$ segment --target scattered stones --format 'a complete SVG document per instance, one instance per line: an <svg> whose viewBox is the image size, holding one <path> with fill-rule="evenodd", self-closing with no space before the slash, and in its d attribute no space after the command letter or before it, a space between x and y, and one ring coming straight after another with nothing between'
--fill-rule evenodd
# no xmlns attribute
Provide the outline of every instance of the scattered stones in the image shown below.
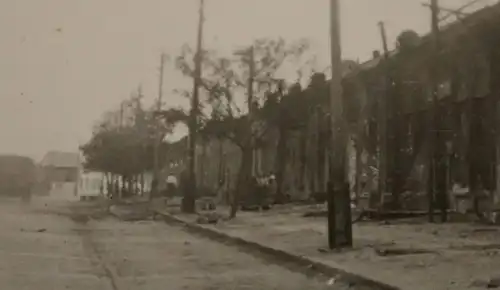
<svg viewBox="0 0 500 290"><path fill-rule="evenodd" d="M309 211L304 213L302 216L307 218L308 217L326 217L327 215L327 211L325 210L312 210L314 211Z"/></svg>
<svg viewBox="0 0 500 290"><path fill-rule="evenodd" d="M428 250L424 249L404 248L375 248L375 251L377 255L382 256L400 256L405 255L424 254L428 254L435 253L435 252Z"/></svg>
<svg viewBox="0 0 500 290"><path fill-rule="evenodd" d="M74 222L82 224L86 224L90 219L90 217L86 215L72 215L71 218Z"/></svg>
<svg viewBox="0 0 500 290"><path fill-rule="evenodd" d="M196 208L203 211L212 211L216 210L216 203L214 199L209 197L204 197L197 200L196 201Z"/></svg>
<svg viewBox="0 0 500 290"><path fill-rule="evenodd" d="M491 256L496 256L500 253L499 252L495 250L491 251L488 251L488 250L483 253L487 256L493 257Z"/></svg>
<svg viewBox="0 0 500 290"><path fill-rule="evenodd" d="M487 288L488 283L486 281L482 280L477 280L473 281L470 285L470 287L479 288Z"/></svg>
<svg viewBox="0 0 500 290"><path fill-rule="evenodd" d="M215 213L210 213L199 215L196 221L196 223L201 224L217 224L220 219L220 215L214 212Z"/></svg>
<svg viewBox="0 0 500 290"><path fill-rule="evenodd" d="M489 281L483 280L476 280L472 282L470 286L472 287L488 289L495 289L500 288L500 277L495 277L488 280Z"/></svg>
<svg viewBox="0 0 500 290"><path fill-rule="evenodd" d="M487 228L476 228L472 230L473 233L477 233L492 232L497 232L500 230L497 228L489 227Z"/></svg>
<svg viewBox="0 0 500 290"><path fill-rule="evenodd" d="M498 277L496 277L492 278L488 281L487 288L500 288L500 276Z"/></svg>

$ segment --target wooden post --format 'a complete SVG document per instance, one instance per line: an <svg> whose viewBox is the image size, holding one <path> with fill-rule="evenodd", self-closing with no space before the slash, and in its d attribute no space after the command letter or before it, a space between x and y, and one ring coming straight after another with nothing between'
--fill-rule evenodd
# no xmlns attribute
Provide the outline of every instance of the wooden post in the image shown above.
<svg viewBox="0 0 500 290"><path fill-rule="evenodd" d="M155 134L154 143L153 178L154 180L149 197L150 200L152 200L153 196L158 196L159 178L160 178L159 173L160 170L159 165L159 153L161 142L161 136L160 127L156 121L155 123L156 127ZM160 113L162 108L163 85L164 73L164 67L166 55L162 52L160 59L159 87L157 103L157 112Z"/></svg>
<svg viewBox="0 0 500 290"><path fill-rule="evenodd" d="M253 117L254 111L253 113L254 101L254 93L253 88L255 73L255 61L254 48L252 44L248 51L248 56L249 74L247 92L248 113L250 118L250 124L251 128L252 128L253 124ZM257 157L255 145L255 140L252 129L251 129L251 140L250 140L252 148L252 156L251 161L252 174L254 177L257 173L256 162Z"/></svg>
<svg viewBox="0 0 500 290"><path fill-rule="evenodd" d="M494 207L498 205L500 201L500 176L499 178L500 170L500 131L499 133L500 125L500 103L497 98L497 100L495 103L495 116L494 121L495 143L495 160L494 167L495 165L494 171L495 175L494 179L495 181L495 190L493 200ZM498 92L494 86L492 92L494 95Z"/></svg>
<svg viewBox="0 0 500 290"><path fill-rule="evenodd" d="M446 145L449 133L448 120L449 108L445 107L444 113L439 113L438 108L437 106L436 111L437 134L436 139L437 143L436 158L436 173L437 181L436 186L438 198L438 203L440 212L441 222L446 222L448 218L447 214L448 206L448 157L449 153ZM432 78L437 81L439 76L441 75L439 71L443 63L440 56L441 48L439 21L439 11L438 0L433 0L432 9L432 27L434 39L434 47L435 60L433 63L436 77ZM436 98L439 91L439 83L436 86Z"/></svg>
<svg viewBox="0 0 500 290"><path fill-rule="evenodd" d="M347 180L346 167L346 158L347 140L348 134L346 121L343 115L342 84L340 30L340 5L338 0L330 0L331 60L332 77L330 81L330 114L331 124L330 157L328 193L328 225L329 249L352 246L352 229L350 207L350 201L349 184Z"/></svg>
<svg viewBox="0 0 500 290"><path fill-rule="evenodd" d="M439 102L438 98L439 88L439 77L440 49L439 24L439 11L438 0L431 0L431 18L433 42L433 52L431 72L432 86L432 102L431 145L431 151L430 170L429 180L431 183L429 187L429 221L433 223L434 219L433 214L436 203L436 201L441 213L441 221L444 222L447 220L447 183L446 178L447 172L446 151L443 122L444 120L439 111Z"/></svg>
<svg viewBox="0 0 500 290"><path fill-rule="evenodd" d="M389 52L387 42L385 26L383 22L379 22L379 25L384 54L385 84L384 93L380 96L378 104L378 119L379 163L379 179L378 190L380 201L380 206L379 210L382 211L384 204L384 196L387 191L387 163L388 159L387 152L387 120L388 116L387 103L387 99L391 92L392 80L389 69Z"/></svg>
<svg viewBox="0 0 500 290"><path fill-rule="evenodd" d="M198 29L197 42L197 49L195 55L195 75L193 85L193 92L190 115L189 126L188 164L189 185L185 191L182 202L182 212L191 213L195 212L195 201L197 188L196 183L195 153L196 147L198 124L197 120L198 116L199 102L199 88L201 80L202 52L203 27L204 17L204 0L200 0Z"/></svg>

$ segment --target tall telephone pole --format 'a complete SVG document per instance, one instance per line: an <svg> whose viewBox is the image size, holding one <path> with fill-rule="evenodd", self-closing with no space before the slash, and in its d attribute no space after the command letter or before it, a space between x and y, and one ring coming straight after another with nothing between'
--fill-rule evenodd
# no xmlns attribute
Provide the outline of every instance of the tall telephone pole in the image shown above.
<svg viewBox="0 0 500 290"><path fill-rule="evenodd" d="M253 45L251 46L250 46L248 50L249 68L249 75L247 92L248 94L247 98L249 111L251 113L253 113L253 105L254 99L253 92L253 88L255 69L255 58L254 49Z"/></svg>
<svg viewBox="0 0 500 290"><path fill-rule="evenodd" d="M203 30L204 14L204 0L200 0L199 13L199 18L197 40L197 47L195 55L195 75L193 85L193 92L190 115L189 126L188 164L188 169L189 181L188 188L186 188L182 202L182 208L183 212L192 213L195 211L195 200L197 188L196 181L195 155L198 125L197 118L198 118L199 100L199 88L201 81L202 51Z"/></svg>
<svg viewBox="0 0 500 290"><path fill-rule="evenodd" d="M352 246L352 230L349 186L346 173L347 125L343 115L342 86L341 82L342 78L341 60L340 15L340 7L339 0L330 0L330 28L331 50L331 64L332 76L330 82L330 114L331 124L330 143L331 141L330 152L329 180L328 189L328 241L330 249Z"/></svg>
<svg viewBox="0 0 500 290"><path fill-rule="evenodd" d="M255 71L255 58L254 47L252 44L248 50L249 71L249 75L247 87L247 98L249 117L253 122L254 112L254 92L253 88ZM252 170L252 175L256 175L257 171L256 164L257 154L256 149L254 145L255 139L252 132L252 141L251 139L252 145L252 162L251 166Z"/></svg>
<svg viewBox="0 0 500 290"><path fill-rule="evenodd" d="M159 153L161 142L162 133L160 131L160 127L158 123L156 123L154 151L153 170L154 170L153 175L153 182L152 191L149 197L151 199L158 194L159 180L160 176L159 171L160 171L159 164ZM163 90L164 72L164 68L166 56L163 52L160 57L159 80L159 86L157 104L157 111L159 115L161 113L162 105Z"/></svg>
<svg viewBox="0 0 500 290"><path fill-rule="evenodd" d="M253 43L250 47L239 50L233 54L241 58L242 62L246 65L248 65L249 75L247 82L247 104L248 114L251 121L253 121L254 111L254 88L253 88L255 76L255 49ZM255 167L257 154L254 144L254 140L253 131L251 131L250 142L252 144L252 148L251 167L250 165L252 175L255 175L258 169ZM250 128L253 130L253 127Z"/></svg>
<svg viewBox="0 0 500 290"><path fill-rule="evenodd" d="M441 213L441 222L447 221L447 206L448 208L447 193L448 182L447 178L448 170L447 154L448 156L447 147L445 141L445 125L447 112L439 113L439 100L440 54L441 48L439 22L439 13L441 9L438 4L438 0L431 0L430 6L431 12L432 44L433 48L431 72L432 103L431 108L429 140L430 144L428 185L427 188L428 192L429 208L428 214L429 218L429 222L434 222L434 211L438 205Z"/></svg>
<svg viewBox="0 0 500 290"><path fill-rule="evenodd" d="M434 219L434 209L438 204L441 214L441 221L444 222L447 220L447 171L446 151L443 121L444 116L439 113L439 104L438 95L439 91L440 61L440 52L441 48L439 22L439 13L440 9L438 4L438 0L431 0L431 22L433 45L432 80L432 121L431 130L433 130L431 140L431 167L429 179L432 180L429 195L430 208L429 211L429 219L432 223Z"/></svg>
<svg viewBox="0 0 500 290"><path fill-rule="evenodd" d="M388 116L387 103L388 92L391 91L392 79L390 76L389 59L389 54L385 26L383 22L379 22L379 26L383 48L384 56L384 65L386 77L385 78L385 87L384 92L379 99L378 109L379 111L378 133L379 143L379 174L378 189L380 200L380 210L382 210L384 205L384 196L387 190L387 165L388 161L387 150L387 120Z"/></svg>
<svg viewBox="0 0 500 290"><path fill-rule="evenodd" d="M431 70L432 75L431 80L432 102L430 106L431 114L430 113L429 131L429 151L427 187L428 201L428 216L429 222L434 222L434 212L435 208L436 190L435 186L436 182L436 158L437 156L436 151L438 139L437 114L438 98L437 94L438 86L438 81L436 80L437 74L435 63L436 59L437 39L437 32L439 28L438 11L438 0L431 0L430 6L431 12L431 34L433 38L433 62Z"/></svg>

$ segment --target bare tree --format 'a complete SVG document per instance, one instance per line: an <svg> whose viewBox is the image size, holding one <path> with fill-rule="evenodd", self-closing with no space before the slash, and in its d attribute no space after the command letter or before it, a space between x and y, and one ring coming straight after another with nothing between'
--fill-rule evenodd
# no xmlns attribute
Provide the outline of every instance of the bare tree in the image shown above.
<svg viewBox="0 0 500 290"><path fill-rule="evenodd" d="M279 81L276 75L286 62L299 58L308 47L308 41L300 41L289 45L282 39L258 39L247 48L235 50L230 57L219 56L215 51L203 51L203 77L201 85L207 93L205 103L210 105L213 111L204 128L208 133L232 141L241 151L241 161L235 190L231 197L231 207L230 218L235 217L240 201L240 197L247 193L248 184L252 174L252 157L253 151L270 127L261 114L261 109L265 93L276 87ZM188 46L184 46L181 54L176 60L177 67L185 76L194 77L194 72L191 60L193 52ZM241 97L246 94L246 99Z"/></svg>

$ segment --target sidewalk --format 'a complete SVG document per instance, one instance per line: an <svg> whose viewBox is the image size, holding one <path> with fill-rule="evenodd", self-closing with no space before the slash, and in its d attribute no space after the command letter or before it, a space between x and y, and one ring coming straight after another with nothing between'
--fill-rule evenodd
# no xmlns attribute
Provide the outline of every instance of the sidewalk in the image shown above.
<svg viewBox="0 0 500 290"><path fill-rule="evenodd" d="M355 224L353 229L354 239L354 249L333 253L327 252L318 249L327 247L326 222L325 218L305 218L301 216L307 208L303 206L285 207L267 212L239 212L237 219L220 222L216 225L202 225L205 227L256 243L298 255L342 270L401 288L411 290L430 289L434 290L455 289L485 289L487 282L500 276L500 228L465 224L447 224L443 225L422 223L412 224L386 224L367 222ZM195 223L197 216L176 213L177 217L187 222ZM403 253L410 251L418 251L426 253L413 254Z"/></svg>
<svg viewBox="0 0 500 290"><path fill-rule="evenodd" d="M148 219L153 217L154 211L160 211L165 209L165 198L154 198L153 200L145 199L141 199L124 201L114 204L109 207L109 212L113 215L125 221L132 221ZM170 206L179 207L177 204L169 205Z"/></svg>

